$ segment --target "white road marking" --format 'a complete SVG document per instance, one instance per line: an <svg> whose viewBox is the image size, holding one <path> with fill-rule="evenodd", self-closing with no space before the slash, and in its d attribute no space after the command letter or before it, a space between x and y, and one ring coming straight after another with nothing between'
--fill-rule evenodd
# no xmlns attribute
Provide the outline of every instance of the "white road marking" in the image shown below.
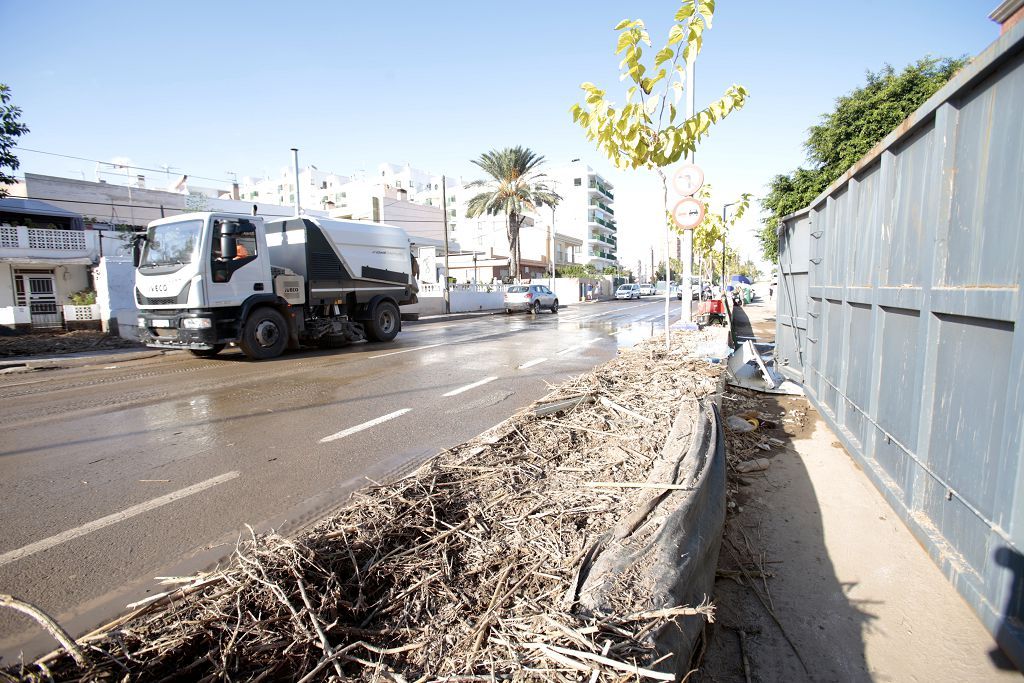
<svg viewBox="0 0 1024 683"><path fill-rule="evenodd" d="M449 397L454 396L483 385L498 379L495 375L476 382L456 389L443 394L443 397Z"/></svg>
<svg viewBox="0 0 1024 683"><path fill-rule="evenodd" d="M411 411L411 409L402 409L391 413L366 422L346 429L320 439L320 443L324 443L340 439L390 420L398 417L406 413Z"/></svg>
<svg viewBox="0 0 1024 683"><path fill-rule="evenodd" d="M530 361L519 366L517 369L525 369L539 364L544 362L548 360L547 358L539 358Z"/></svg>
<svg viewBox="0 0 1024 683"><path fill-rule="evenodd" d="M449 328L455 325L444 325L442 326L418 327L410 329L403 329L402 331L403 333L424 332L435 330L444 329Z"/></svg>
<svg viewBox="0 0 1024 683"><path fill-rule="evenodd" d="M0 555L0 567L37 553L41 552L79 537L125 520L239 477L240 471L232 471L218 476L112 514L61 533Z"/></svg>
<svg viewBox="0 0 1024 683"><path fill-rule="evenodd" d="M441 342L436 344L426 345L382 354L371 356L368 358L373 359L385 357L393 355L434 348L443 345Z"/></svg>
<svg viewBox="0 0 1024 683"><path fill-rule="evenodd" d="M589 339L581 342L576 345L567 348L560 351L555 354L558 355L563 355L569 353L573 351L580 350L589 345L597 341L597 339Z"/></svg>

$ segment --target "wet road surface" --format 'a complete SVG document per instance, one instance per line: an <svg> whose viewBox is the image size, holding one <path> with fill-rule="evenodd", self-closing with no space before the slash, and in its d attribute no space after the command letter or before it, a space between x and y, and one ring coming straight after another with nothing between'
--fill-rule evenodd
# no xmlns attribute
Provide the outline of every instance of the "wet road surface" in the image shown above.
<svg viewBox="0 0 1024 683"><path fill-rule="evenodd" d="M0 590L37 604L76 634L121 612L125 604L161 590L152 577L195 572L227 556L247 526L290 533L344 502L349 492L367 483L408 471L435 453L477 435L548 392L548 385L587 371L614 356L617 350L663 331L663 298L578 305L551 313L484 316L472 319L407 325L391 344L359 344L340 350L296 353L254 364L233 349L210 361L182 353L121 363L0 376L0 402L5 435L0 446ZM28 618L0 612L0 653L6 663L22 649L29 656L53 647ZM672 322L680 318L680 302L672 301Z"/></svg>

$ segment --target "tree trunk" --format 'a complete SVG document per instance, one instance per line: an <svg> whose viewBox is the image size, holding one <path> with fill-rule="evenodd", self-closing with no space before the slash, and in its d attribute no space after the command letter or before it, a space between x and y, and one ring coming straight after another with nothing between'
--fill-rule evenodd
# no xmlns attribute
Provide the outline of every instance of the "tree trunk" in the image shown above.
<svg viewBox="0 0 1024 683"><path fill-rule="evenodd" d="M507 225L509 244L510 272L510 276L515 281L520 281L520 251L519 238L520 222L519 217L515 214L509 214L507 217Z"/></svg>
<svg viewBox="0 0 1024 683"><path fill-rule="evenodd" d="M671 259L669 229L668 223L669 217L667 194L667 184L666 177L662 168L658 166L657 173L661 181L663 206L662 219L665 223L666 238L665 259L665 277L666 283L665 296L664 319L666 342L666 350L671 350L669 317L670 319L671 276ZM687 283L687 291L690 286Z"/></svg>

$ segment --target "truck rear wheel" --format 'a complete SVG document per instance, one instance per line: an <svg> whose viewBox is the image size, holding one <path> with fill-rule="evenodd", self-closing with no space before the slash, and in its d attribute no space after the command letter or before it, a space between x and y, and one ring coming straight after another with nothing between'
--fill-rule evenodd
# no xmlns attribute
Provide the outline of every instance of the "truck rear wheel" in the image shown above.
<svg viewBox="0 0 1024 683"><path fill-rule="evenodd" d="M365 326L365 332L368 340L378 342L389 342L395 338L399 329L400 312L397 306L390 301L385 300L377 303L372 310L370 319Z"/></svg>
<svg viewBox="0 0 1024 683"><path fill-rule="evenodd" d="M196 357L205 358L211 358L217 355L225 348L225 344L217 344L209 349L190 349L190 353Z"/></svg>
<svg viewBox="0 0 1024 683"><path fill-rule="evenodd" d="M254 360L262 360L276 357L282 354L288 341L287 324L283 316L277 311L271 308L262 307L252 312L246 321L238 345L246 356Z"/></svg>

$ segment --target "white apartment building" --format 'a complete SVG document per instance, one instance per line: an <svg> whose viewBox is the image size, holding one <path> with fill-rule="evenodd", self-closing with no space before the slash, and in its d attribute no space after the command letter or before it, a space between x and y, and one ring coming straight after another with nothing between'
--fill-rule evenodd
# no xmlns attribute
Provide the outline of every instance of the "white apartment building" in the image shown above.
<svg viewBox="0 0 1024 683"><path fill-rule="evenodd" d="M340 188L351 181L350 177L322 171L311 165L299 171L298 183L293 168L283 167L276 178L262 178L244 177L239 184L239 199L255 202L262 202L286 206L294 206L298 190L301 205L305 209L328 211L336 207L346 199L345 194Z"/></svg>
<svg viewBox="0 0 1024 683"><path fill-rule="evenodd" d="M553 218L555 232L581 240L583 246L577 261L584 264L593 264L599 271L606 267L615 265L617 261L617 226L613 210L614 187L591 167L577 159L567 164L548 166L543 169L550 187L562 198L553 214L548 208L541 209L537 222L546 229Z"/></svg>

